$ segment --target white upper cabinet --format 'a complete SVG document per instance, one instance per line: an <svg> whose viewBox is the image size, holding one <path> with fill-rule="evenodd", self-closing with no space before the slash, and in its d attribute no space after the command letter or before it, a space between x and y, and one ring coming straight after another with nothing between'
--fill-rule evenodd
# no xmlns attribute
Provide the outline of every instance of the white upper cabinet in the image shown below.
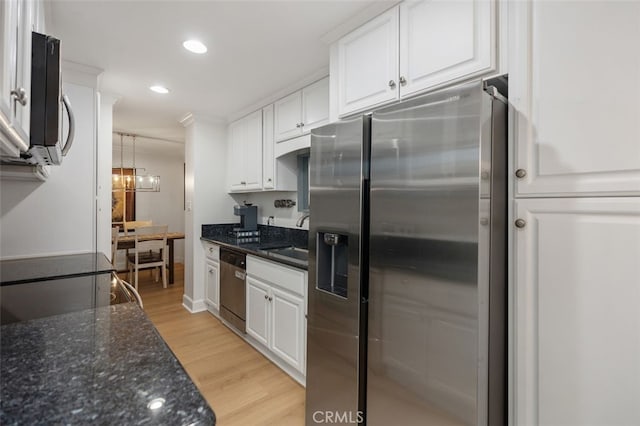
<svg viewBox="0 0 640 426"><path fill-rule="evenodd" d="M31 31L38 29L37 25L41 20L38 16L43 14L40 3L33 1L7 0L0 3L0 135L0 154L17 158L20 152L25 151L29 148L30 118L31 48Z"/></svg>
<svg viewBox="0 0 640 426"><path fill-rule="evenodd" d="M488 74L496 70L497 43L496 39L497 13L495 0L466 0L454 1L422 0L418 1L406 1L368 22L340 39L332 50L332 70L336 75L337 82L333 89L337 98L338 116L345 116L355 112L364 111L409 96L456 82Z"/></svg>
<svg viewBox="0 0 640 426"><path fill-rule="evenodd" d="M274 106L275 110L275 139L278 141L288 139L300 135L302 132L301 128L302 118L302 94L300 90L290 95L275 102Z"/></svg>
<svg viewBox="0 0 640 426"><path fill-rule="evenodd" d="M640 1L561 2L535 1L510 3L510 38L512 46L509 52L509 99L514 108L514 126L516 145L515 168L522 177L516 181L516 196L559 196L640 195L640 8Z"/></svg>
<svg viewBox="0 0 640 426"><path fill-rule="evenodd" d="M262 189L262 138L263 134L262 125L262 111L259 110L229 125L229 158L228 175L230 192L239 192L258 189Z"/></svg>
<svg viewBox="0 0 640 426"><path fill-rule="evenodd" d="M494 69L495 42L494 3L486 0L466 0L456 1L425 0L421 1L406 1L400 4L400 47L399 51L400 65L399 81L401 97L455 81L463 77L467 78L485 73Z"/></svg>
<svg viewBox="0 0 640 426"><path fill-rule="evenodd" d="M329 123L329 78L326 77L302 89L302 132L305 133L309 132L315 128L323 125Z"/></svg>
<svg viewBox="0 0 640 426"><path fill-rule="evenodd" d="M640 425L640 313L640 197L601 197L596 198L568 198L520 199L516 201L515 217L525 221L522 228L513 228L515 257L513 295L513 364L514 388L512 392L514 412L510 425Z"/></svg>
<svg viewBox="0 0 640 426"><path fill-rule="evenodd" d="M275 143L274 136L274 105L270 105L262 109L263 119L263 188L266 190L271 189L275 189L275 156L274 147Z"/></svg>
<svg viewBox="0 0 640 426"><path fill-rule="evenodd" d="M328 123L329 119L329 79L327 77L310 85L279 100L274 103L275 117L275 140L278 142L302 135L308 133L314 128Z"/></svg>
<svg viewBox="0 0 640 426"><path fill-rule="evenodd" d="M274 105L272 104L262 109L263 118L263 190L267 191L271 190L280 191L297 191L297 163L295 158L276 158L274 134Z"/></svg>
<svg viewBox="0 0 640 426"><path fill-rule="evenodd" d="M345 36L337 42L337 79L338 111L339 115L345 115L350 113L398 99L399 95L398 88L398 7L394 7Z"/></svg>

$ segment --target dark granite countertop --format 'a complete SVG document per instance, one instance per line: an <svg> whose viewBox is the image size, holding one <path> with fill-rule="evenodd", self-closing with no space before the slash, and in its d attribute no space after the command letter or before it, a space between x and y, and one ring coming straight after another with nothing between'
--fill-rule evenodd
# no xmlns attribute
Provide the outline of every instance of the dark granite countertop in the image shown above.
<svg viewBox="0 0 640 426"><path fill-rule="evenodd" d="M295 247L305 249L308 247L308 231L305 230L272 226L258 225L260 233L259 241L240 243L233 234L233 228L239 226L239 224L217 224L213 225L203 225L201 240L242 251L242 252L301 269L308 270L308 261L298 259L280 254L270 252L268 249L287 247Z"/></svg>
<svg viewBox="0 0 640 426"><path fill-rule="evenodd" d="M2 343L0 350L0 424L9 425L66 424L70 425L107 424L215 425L215 415L173 354L140 308L135 303L125 303L5 325L0 328ZM164 405L155 410L148 408L149 402L159 398L165 399Z"/></svg>
<svg viewBox="0 0 640 426"><path fill-rule="evenodd" d="M53 256L24 258L0 261L0 281L1 285L9 285L35 281L51 280L59 278L88 275L93 275L99 273L114 271L114 267L103 253L87 253Z"/></svg>

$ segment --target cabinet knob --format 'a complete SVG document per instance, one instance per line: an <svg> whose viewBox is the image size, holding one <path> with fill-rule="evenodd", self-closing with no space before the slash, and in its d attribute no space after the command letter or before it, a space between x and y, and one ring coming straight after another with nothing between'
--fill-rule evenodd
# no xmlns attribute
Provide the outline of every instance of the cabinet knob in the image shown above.
<svg viewBox="0 0 640 426"><path fill-rule="evenodd" d="M272 297L268 297L268 300L271 301L272 301Z"/></svg>
<svg viewBox="0 0 640 426"><path fill-rule="evenodd" d="M209 269L208 271L209 273L213 273L214 272L213 269Z"/></svg>
<svg viewBox="0 0 640 426"><path fill-rule="evenodd" d="M300 126L301 128L304 127L304 123L300 123Z"/></svg>
<svg viewBox="0 0 640 426"><path fill-rule="evenodd" d="M210 254L211 253L213 253L213 249L211 246L209 249Z"/></svg>
<svg viewBox="0 0 640 426"><path fill-rule="evenodd" d="M26 91L24 88L20 87L20 88L11 91L10 93L13 99L18 102L24 107L27 103L27 96Z"/></svg>
<svg viewBox="0 0 640 426"><path fill-rule="evenodd" d="M264 295L265 300L268 300L268 296L266 295Z"/></svg>
<svg viewBox="0 0 640 426"><path fill-rule="evenodd" d="M246 185L246 182L245 181L241 181L240 184L245 185Z"/></svg>
<svg viewBox="0 0 640 426"><path fill-rule="evenodd" d="M296 123L296 128L300 128L300 123Z"/></svg>
<svg viewBox="0 0 640 426"><path fill-rule="evenodd" d="M524 178L526 175L527 174L525 169L517 169L515 172L516 177L519 178Z"/></svg>
<svg viewBox="0 0 640 426"><path fill-rule="evenodd" d="M526 225L526 221L523 219L519 219L515 220L515 226L518 228L524 228Z"/></svg>
<svg viewBox="0 0 640 426"><path fill-rule="evenodd" d="M390 80L388 83L388 86L392 89L394 89L396 86L396 84L394 80Z"/></svg>
<svg viewBox="0 0 640 426"><path fill-rule="evenodd" d="M406 85L407 82L404 76L400 76L399 81L399 82L402 86Z"/></svg>
<svg viewBox="0 0 640 426"><path fill-rule="evenodd" d="M270 182L272 181L272 178L268 178L267 181Z"/></svg>

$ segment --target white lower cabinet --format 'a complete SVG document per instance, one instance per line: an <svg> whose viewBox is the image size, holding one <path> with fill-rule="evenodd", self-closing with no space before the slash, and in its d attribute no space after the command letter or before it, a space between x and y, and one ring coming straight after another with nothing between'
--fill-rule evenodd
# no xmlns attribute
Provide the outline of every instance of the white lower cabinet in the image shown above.
<svg viewBox="0 0 640 426"><path fill-rule="evenodd" d="M513 356L513 425L640 425L640 305L640 198L596 198L518 199L515 206L515 218L523 220L520 228L514 228L514 245L515 251L512 319L514 323Z"/></svg>
<svg viewBox="0 0 640 426"><path fill-rule="evenodd" d="M307 275L304 271L249 256L247 260L246 299L247 303L246 318L246 333L263 346L257 348L278 364L282 361L304 376L305 372L306 348L306 322L305 313L306 301L305 294Z"/></svg>
<svg viewBox="0 0 640 426"><path fill-rule="evenodd" d="M216 314L219 314L219 295L220 285L219 263L211 260L205 260L205 302L209 311Z"/></svg>
<svg viewBox="0 0 640 426"><path fill-rule="evenodd" d="M304 372L303 368L305 347L304 342L304 335L307 331L303 329L305 319L304 314L304 298L279 290L275 287L271 289L271 295L268 300L271 306L271 341L270 348L278 355L299 371Z"/></svg>
<svg viewBox="0 0 640 426"><path fill-rule="evenodd" d="M269 346L269 332L270 326L269 305L268 301L270 286L247 276L247 282L246 301L247 305L246 316L246 332L265 346Z"/></svg>
<svg viewBox="0 0 640 426"><path fill-rule="evenodd" d="M220 274L219 257L219 246L207 242L203 242L204 254L205 254L204 271L205 300L205 304L208 311L216 315L219 315Z"/></svg>

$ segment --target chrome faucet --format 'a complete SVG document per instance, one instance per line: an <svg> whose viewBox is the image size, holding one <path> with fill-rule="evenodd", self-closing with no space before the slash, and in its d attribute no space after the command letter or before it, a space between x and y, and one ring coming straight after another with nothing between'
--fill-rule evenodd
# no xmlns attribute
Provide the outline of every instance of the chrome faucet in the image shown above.
<svg viewBox="0 0 640 426"><path fill-rule="evenodd" d="M302 227L305 220L309 218L310 215L307 213L300 217L296 223L297 228L298 227Z"/></svg>

